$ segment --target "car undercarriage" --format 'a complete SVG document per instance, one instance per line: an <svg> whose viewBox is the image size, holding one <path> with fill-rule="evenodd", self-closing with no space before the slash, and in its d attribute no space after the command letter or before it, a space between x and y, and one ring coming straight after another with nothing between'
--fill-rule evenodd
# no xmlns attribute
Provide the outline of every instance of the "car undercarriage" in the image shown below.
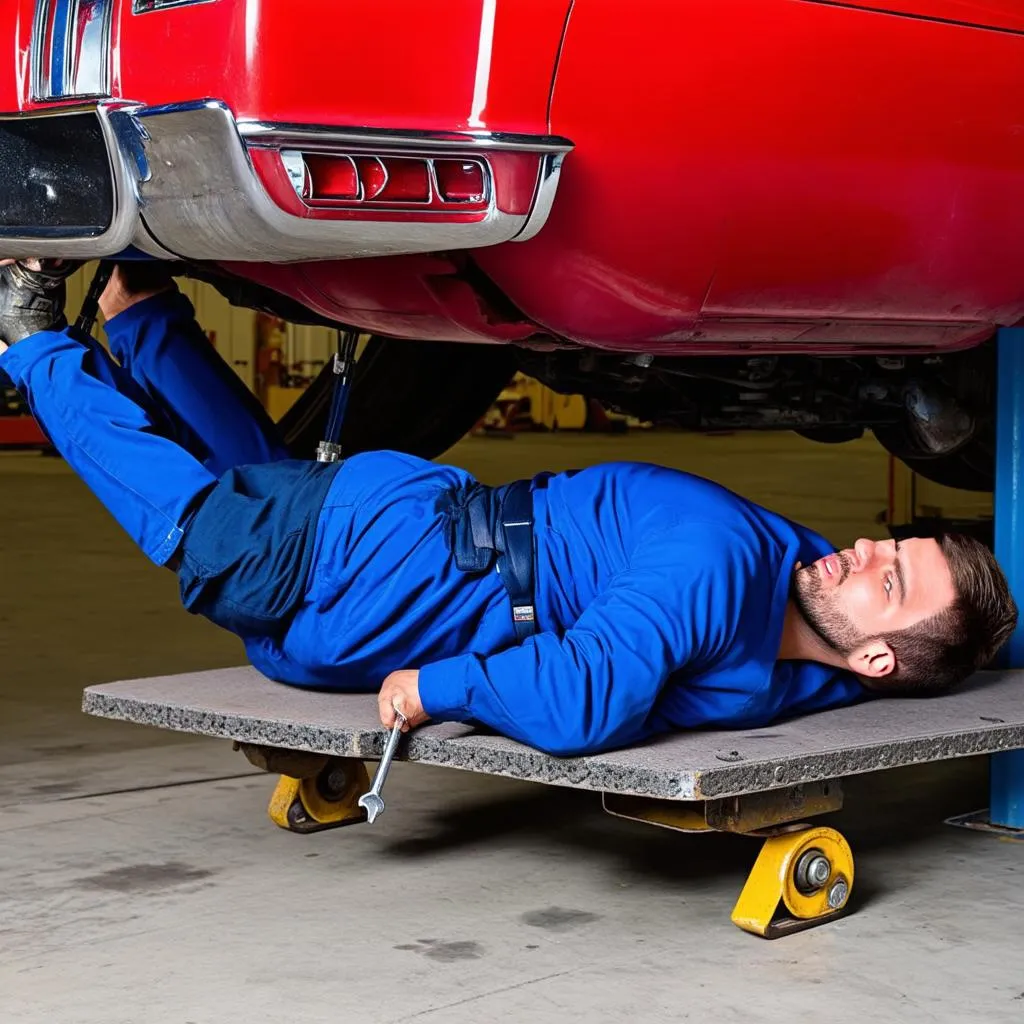
<svg viewBox="0 0 1024 1024"><path fill-rule="evenodd" d="M909 355L866 355L772 354L680 356L623 353L537 341L498 346L377 338L376 361L388 360L390 386L405 377L420 379L431 363L447 366L445 410L462 410L462 419L437 432L400 439L423 455L435 456L473 424L510 374L518 370L562 394L579 394L637 418L692 431L791 430L815 442L839 443L856 439L869 429L887 449L927 479L946 486L979 491L991 490L994 461L992 414L995 362L992 342L959 351ZM348 327L320 316L284 295L209 265L196 265L188 273L213 285L234 304L264 310L294 322L341 328ZM327 413L330 377L327 370L287 424L308 445ZM348 438L349 446L380 446L397 438L381 439L364 425L365 438ZM453 380L451 366L466 364L466 373ZM366 389L357 375L357 395ZM368 421L381 421L367 409Z"/></svg>

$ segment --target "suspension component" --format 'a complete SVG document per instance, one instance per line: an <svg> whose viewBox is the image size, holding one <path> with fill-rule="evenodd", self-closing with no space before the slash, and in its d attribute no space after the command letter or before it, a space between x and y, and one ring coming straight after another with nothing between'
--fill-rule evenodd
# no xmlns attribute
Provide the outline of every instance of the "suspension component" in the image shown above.
<svg viewBox="0 0 1024 1024"><path fill-rule="evenodd" d="M358 339L358 332L354 330L339 330L337 337L337 349L333 362L334 384L330 410L324 439L318 444L316 458L317 462L332 463L342 459L341 433L351 388L351 381L355 363L355 356Z"/></svg>

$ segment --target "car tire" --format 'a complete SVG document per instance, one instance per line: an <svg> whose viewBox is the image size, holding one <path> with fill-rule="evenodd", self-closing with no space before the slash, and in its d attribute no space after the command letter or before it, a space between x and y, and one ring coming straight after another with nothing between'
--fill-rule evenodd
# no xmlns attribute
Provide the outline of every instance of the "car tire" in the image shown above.
<svg viewBox="0 0 1024 1024"><path fill-rule="evenodd" d="M368 450L396 450L426 458L436 458L460 440L479 420L516 371L515 352L510 346L399 340L373 335L357 359L341 442L346 456ZM314 458L318 442L323 438L335 378L329 363L278 423L291 453L297 458Z"/></svg>
<svg viewBox="0 0 1024 1024"><path fill-rule="evenodd" d="M994 441L990 427L983 427L977 435L953 452L940 456L923 456L904 427L899 424L885 427L876 427L874 431L876 437L885 449L898 458L913 472L934 483L951 488L979 492L992 491L994 484Z"/></svg>

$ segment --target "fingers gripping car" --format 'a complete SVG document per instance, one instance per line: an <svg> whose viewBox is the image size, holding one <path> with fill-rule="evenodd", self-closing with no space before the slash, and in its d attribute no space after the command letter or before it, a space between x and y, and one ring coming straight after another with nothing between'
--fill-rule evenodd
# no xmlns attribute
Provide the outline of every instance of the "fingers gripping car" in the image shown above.
<svg viewBox="0 0 1024 1024"><path fill-rule="evenodd" d="M592 395L633 414L695 428L793 429L822 441L844 441L868 428L915 470L954 486L987 488L992 482L992 333L1024 314L1019 267L1024 256L1024 19L1016 3L897 0L880 11L859 0L840 5L809 0L642 0L624 7L601 0L451 0L443 8L400 0L387 10L326 0L296 6L280 0L19 0L0 11L9 58L0 62L0 251L12 256L97 257L133 250L209 281L234 301L301 321L357 328L375 337L359 372L346 445L436 455L472 424L517 367L558 389ZM324 380L283 424L293 451L311 452L327 412Z"/></svg>

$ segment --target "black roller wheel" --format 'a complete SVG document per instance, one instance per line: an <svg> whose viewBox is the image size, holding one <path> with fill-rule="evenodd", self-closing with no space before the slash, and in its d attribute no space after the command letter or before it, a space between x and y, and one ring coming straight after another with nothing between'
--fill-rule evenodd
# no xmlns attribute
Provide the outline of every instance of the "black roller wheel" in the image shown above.
<svg viewBox="0 0 1024 1024"><path fill-rule="evenodd" d="M401 451L426 458L436 458L459 440L475 425L516 371L515 352L510 346L398 340L373 336L358 358L341 441L345 454L384 449ZM318 441L322 440L333 387L333 374L329 364L279 422L290 452L297 458L314 458Z"/></svg>

